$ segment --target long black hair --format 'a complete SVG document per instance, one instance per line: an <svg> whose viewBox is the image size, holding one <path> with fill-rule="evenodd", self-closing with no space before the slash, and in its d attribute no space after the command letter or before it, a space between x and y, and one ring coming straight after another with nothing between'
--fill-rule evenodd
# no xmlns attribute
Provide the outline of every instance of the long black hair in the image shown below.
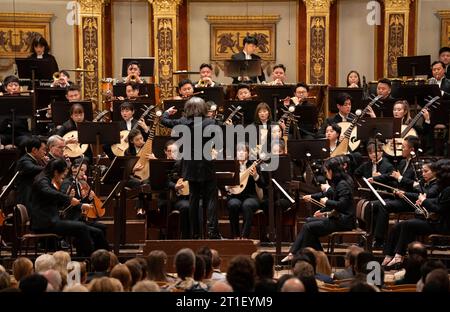
<svg viewBox="0 0 450 312"><path fill-rule="evenodd" d="M351 177L347 174L340 159L336 157L334 157L326 160L324 164L324 169L331 170L332 174L331 184L336 185L342 180L346 181L351 187L353 185L353 181Z"/></svg>
<svg viewBox="0 0 450 312"><path fill-rule="evenodd" d="M430 169L435 172L436 172L436 176L438 180L438 185L441 190L449 186L450 186L450 159L440 159L432 165Z"/></svg>
<svg viewBox="0 0 450 312"><path fill-rule="evenodd" d="M54 172L63 173L67 168L68 167L66 161L60 158L56 158L49 161L44 170L44 172L45 176L51 179L54 177Z"/></svg>

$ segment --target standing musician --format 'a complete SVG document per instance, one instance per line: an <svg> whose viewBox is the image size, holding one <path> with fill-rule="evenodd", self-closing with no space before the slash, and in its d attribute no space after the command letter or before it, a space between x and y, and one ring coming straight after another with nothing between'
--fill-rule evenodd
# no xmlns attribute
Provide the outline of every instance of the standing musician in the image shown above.
<svg viewBox="0 0 450 312"><path fill-rule="evenodd" d="M441 61L434 61L431 66L432 70L432 76L434 76L430 79L430 83L438 85L441 91L441 94L444 99L449 99L450 97L450 78L446 78L445 64Z"/></svg>
<svg viewBox="0 0 450 312"><path fill-rule="evenodd" d="M213 87L217 84L213 81L212 77L213 73L213 69L211 64L204 63L200 65L200 78L196 85L195 83L195 88L202 87Z"/></svg>
<svg viewBox="0 0 450 312"><path fill-rule="evenodd" d="M45 163L45 157L47 149L45 142L36 136L32 136L27 140L25 147L26 154L23 155L17 162L16 169L19 173L16 179L16 187L17 195L16 197L17 203L25 205L25 206L30 213L31 205L32 186L34 178L44 169Z"/></svg>
<svg viewBox="0 0 450 312"><path fill-rule="evenodd" d="M127 76L124 80L125 83L128 83L133 82L141 84L145 82L143 78L139 77L141 76L141 66L139 62L135 60L131 60L127 65Z"/></svg>
<svg viewBox="0 0 450 312"><path fill-rule="evenodd" d="M246 36L243 40L243 46L244 46L242 51L236 54L232 55L232 60L257 60L262 59L258 55L254 54L258 47L258 41L256 37L252 36ZM237 77L233 78L233 84L237 84L241 82L257 83L258 78L261 83L265 82L265 76L263 71L261 68L261 75L257 77Z"/></svg>
<svg viewBox="0 0 450 312"><path fill-rule="evenodd" d="M51 85L51 87L68 88L68 87L73 84L69 81L70 77L69 73L67 71L63 70L60 71L55 73L54 77L54 81Z"/></svg>
<svg viewBox="0 0 450 312"><path fill-rule="evenodd" d="M416 236L420 235L441 234L450 235L450 160L446 159L442 159L431 165L431 170L436 173L438 188L438 196L434 198L428 198L428 195L423 194L419 195L416 204L426 209L426 213L435 213L435 218L416 218L397 223L391 232L387 243L384 249L385 258L382 264L389 269L396 268L403 262L403 258L406 252L407 245L414 240Z"/></svg>
<svg viewBox="0 0 450 312"><path fill-rule="evenodd" d="M264 102L260 102L257 106L255 110L254 122L252 124L256 127L257 137L257 145L259 148L258 155L262 150L265 153L270 152L271 148L271 140L272 126L279 126L276 122L272 121L272 117L271 110L268 104Z"/></svg>
<svg viewBox="0 0 450 312"><path fill-rule="evenodd" d="M273 68L271 76L272 80L273 81L269 82L269 85L285 85L287 80L286 71L286 67L282 64L276 64Z"/></svg>
<svg viewBox="0 0 450 312"><path fill-rule="evenodd" d="M417 137L409 136L405 138L402 144L402 159L395 170L390 173L382 174L369 179L369 182L377 182L389 185L398 188L405 188L411 185L416 178L413 163L412 154L417 152L419 145L419 141ZM376 201L372 202L373 216L373 223L374 247L379 248L383 246L384 240L388 225L389 213L400 212L414 211L414 208L402 205L398 205L397 201L386 200L386 206L383 206L380 201Z"/></svg>
<svg viewBox="0 0 450 312"><path fill-rule="evenodd" d="M28 120L25 118L16 118L13 126L12 122L12 118L9 116L2 116L0 119L0 148L6 147L7 148L15 148L12 145L13 141L12 134L14 126L14 146L22 146L31 135L29 128ZM16 76L10 75L5 78L3 82L3 89L2 91L6 94L0 93L0 96L20 96L20 89L19 80Z"/></svg>
<svg viewBox="0 0 450 312"><path fill-rule="evenodd" d="M332 190L327 191L327 196L332 196L331 198L325 197L323 192L304 196L303 199L308 202L312 199L320 202L322 208L314 213L314 218L312 218L303 226L294 243L291 247L288 256L281 261L285 262L293 259L297 252L306 247L311 247L317 250L323 250L319 238L336 231L346 231L355 228L355 208L353 202L353 183L352 179L345 171L339 159L335 157L325 161L324 165L324 169ZM327 218L325 212L330 212Z"/></svg>
<svg viewBox="0 0 450 312"><path fill-rule="evenodd" d="M228 197L227 206L229 213L229 218L232 238L237 239L246 239L250 237L253 216L254 212L261 208L261 202L262 198L258 198L256 187L260 187L261 191L266 187L266 183L262 174L259 168L253 166L244 189L238 194L231 193ZM251 166L253 162L249 160L249 148L247 144L243 143L239 143L236 148L237 150L237 159L240 164L240 174L244 173ZM239 230L239 213L242 212L243 218L243 224L242 231ZM228 191L237 188L232 186L227 188Z"/></svg>
<svg viewBox="0 0 450 312"><path fill-rule="evenodd" d="M194 92L194 86L191 80L187 79L184 79L179 82L177 90L178 94L178 95L173 98L176 100L186 99L192 96Z"/></svg>
<svg viewBox="0 0 450 312"><path fill-rule="evenodd" d="M39 35L34 38L34 39L31 46L31 52L32 54L28 57L31 59L42 60L47 62L49 68L48 72L52 73L59 72L58 65L54 56L49 53L50 52L50 48L45 38ZM47 77L45 78L50 79L53 77L49 76L51 77Z"/></svg>
<svg viewBox="0 0 450 312"><path fill-rule="evenodd" d="M68 167L72 165L69 158L64 155L64 151L66 147L66 144L65 139L58 135L53 135L48 138L47 142L48 154L46 157L46 162L47 162L52 159L56 159L57 158L65 160L68 166Z"/></svg>
<svg viewBox="0 0 450 312"><path fill-rule="evenodd" d="M444 65L445 75L447 79L450 79L450 65L449 67L450 61L450 47L446 46L448 47L441 47L439 51L439 61L441 61Z"/></svg>
<svg viewBox="0 0 450 312"><path fill-rule="evenodd" d="M189 182L190 196L190 220L191 226L190 237L196 239L200 238L201 230L200 219L201 221L199 202L201 196L203 199L203 209L207 209L208 221L208 237L211 239L220 239L216 207L217 207L217 179L215 173L215 167L212 159L208 159L203 153L204 147L208 140L203 135L203 131L194 131L195 128L203 129L210 125L216 124L215 120L207 117L208 113L207 105L203 99L197 97L193 97L185 103L184 110L184 117L172 121L169 117L178 111L172 107L162 114L161 124L167 127L172 128L178 125L186 125L190 130L191 136L190 155L182 155L182 176L184 180ZM202 142L202 149L194 149L195 142Z"/></svg>
<svg viewBox="0 0 450 312"><path fill-rule="evenodd" d="M80 204L79 200L60 191L60 186L67 172L67 165L65 161L60 159L54 159L47 164L44 170L36 179L33 185L31 212L31 229L36 233L52 233L63 236L72 236L76 238L75 242L78 255L82 257L89 257L95 249L109 249L109 246L102 231L94 227L89 226L79 221L61 220L59 216L59 209L69 205L76 206ZM82 210L87 209L87 205L83 203Z"/></svg>

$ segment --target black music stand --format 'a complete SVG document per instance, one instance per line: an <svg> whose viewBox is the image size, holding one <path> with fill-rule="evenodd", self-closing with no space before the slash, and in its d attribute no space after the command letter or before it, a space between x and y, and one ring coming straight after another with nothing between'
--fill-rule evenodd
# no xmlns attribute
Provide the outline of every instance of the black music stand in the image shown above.
<svg viewBox="0 0 450 312"><path fill-rule="evenodd" d="M20 158L20 153L18 149L3 149L1 150L0 151L0 163L5 165L0 166L0 189L2 188L1 187L9 182L15 170L16 161Z"/></svg>
<svg viewBox="0 0 450 312"><path fill-rule="evenodd" d="M178 119L182 117L183 115L185 102L188 101L185 99L182 99L178 100L164 100L163 103L163 110L165 111L169 108L173 106L177 109L177 112L173 115L169 117L172 119Z"/></svg>
<svg viewBox="0 0 450 312"><path fill-rule="evenodd" d="M24 79L30 79L33 81L37 79L40 80L52 80L53 74L58 70L55 68L51 68L51 63L46 59L17 58L16 57L15 62L17 66L19 78ZM34 84L31 85L34 86Z"/></svg>
<svg viewBox="0 0 450 312"><path fill-rule="evenodd" d="M198 95L197 96L205 100L205 102L208 101L212 101L219 107L223 106L225 97L223 87L217 86L213 86L215 87L195 87L194 92L195 93L203 91L203 93Z"/></svg>
<svg viewBox="0 0 450 312"><path fill-rule="evenodd" d="M151 101L152 105L155 105L156 98L155 95L155 84L151 83L141 83L143 84L139 84L139 95L144 96L142 95L147 95L149 96L145 98L141 98L139 99L144 99L150 101ZM117 97L121 96L125 98L127 98L126 91L126 83L116 83L113 87L113 93L115 97Z"/></svg>
<svg viewBox="0 0 450 312"><path fill-rule="evenodd" d="M226 186L234 186L240 184L240 166L238 160L214 160L214 163L216 171L217 184L219 188L223 188Z"/></svg>
<svg viewBox="0 0 450 312"><path fill-rule="evenodd" d="M267 103L271 107L273 116L277 116L277 111L278 103L282 100L293 95L295 91L295 86L287 85L278 85L274 86L268 85L257 85L255 88L258 96L261 101Z"/></svg>
<svg viewBox="0 0 450 312"><path fill-rule="evenodd" d="M241 112L243 113L243 119L242 123L245 125L248 125L254 122L256 108L257 106L261 101L257 100L246 100L242 101L236 100L228 100L224 102L223 113L227 112L230 107L231 109L231 106L241 106L242 108ZM273 111L272 103L266 103L271 107L271 111Z"/></svg>
<svg viewBox="0 0 450 312"><path fill-rule="evenodd" d="M40 87L36 87L35 94L36 92L36 109L40 109L48 107L48 105L53 104L57 101L65 101L66 99L65 95L67 90L64 88L60 88Z"/></svg>
<svg viewBox="0 0 450 312"><path fill-rule="evenodd" d="M430 96L434 97L437 96L441 97L441 93L438 85L436 84L411 85L406 84L399 87L399 97L407 100L411 108L415 109L417 114L418 106L419 105L423 107L426 101L426 97Z"/></svg>
<svg viewBox="0 0 450 312"><path fill-rule="evenodd" d="M431 55L422 55L420 56L405 56L397 58L397 71L398 77L405 76L411 76L414 78L419 75L428 75L430 72Z"/></svg>
<svg viewBox="0 0 450 312"><path fill-rule="evenodd" d="M170 136L160 136L158 135L153 138L153 152L156 158L158 159L162 159L166 158L164 151L165 144L170 140L172 140L176 141L178 139L174 139ZM152 172L154 171L149 171Z"/></svg>
<svg viewBox="0 0 450 312"><path fill-rule="evenodd" d="M153 57L132 57L128 58L122 58L122 77L127 77L127 65L132 61L137 61L140 65L141 77L150 77L154 76L154 70L155 58Z"/></svg>
<svg viewBox="0 0 450 312"><path fill-rule="evenodd" d="M84 120L93 120L93 116L92 101L76 101L72 102L66 101L56 101L52 107L52 118L53 122L57 125L61 125L70 118L70 113L69 113L71 106L75 104L79 104L83 107L84 111Z"/></svg>
<svg viewBox="0 0 450 312"><path fill-rule="evenodd" d="M241 81L245 83L244 78L245 76L249 77L256 77L261 76L261 59L254 59L250 60L224 60L224 76L233 78L237 77L241 77Z"/></svg>
<svg viewBox="0 0 450 312"><path fill-rule="evenodd" d="M78 140L80 144L95 144L96 148L95 155L100 155L100 143L112 145L120 142L120 126L118 122L82 122L77 125L78 131Z"/></svg>
<svg viewBox="0 0 450 312"><path fill-rule="evenodd" d="M11 143L14 147L15 143L15 128L16 118L34 118L33 100L31 96L0 96L0 116L11 116L11 121L12 141Z"/></svg>
<svg viewBox="0 0 450 312"><path fill-rule="evenodd" d="M339 94L344 93L349 94L352 98L351 103L352 101L352 110L353 112L359 109L363 110L365 107L363 99L363 88L356 88L336 87L328 87L328 111L334 113L338 113L336 101Z"/></svg>
<svg viewBox="0 0 450 312"><path fill-rule="evenodd" d="M112 200L117 201L114 210L114 252L117 256L119 253L120 246L126 243L126 218L125 214L126 201L126 197L123 193L123 189L128 181L134 167L139 158L135 156L125 156L121 157L115 157L106 172L101 179L101 183L115 185L115 186L103 204L104 208L111 205Z"/></svg>
<svg viewBox="0 0 450 312"><path fill-rule="evenodd" d="M314 130L314 129L317 124L318 117L318 113L317 109L315 105L296 105L295 108L293 115L297 117L298 121L297 126L302 125L303 125L305 129L308 128L307 131ZM299 131L301 131L300 128ZM282 114L280 117L281 118Z"/></svg>
<svg viewBox="0 0 450 312"><path fill-rule="evenodd" d="M115 121L122 121L120 105L124 102L128 102L134 105L134 112L133 117L134 119L138 119L146 109L147 106L154 105L148 99L144 98L145 99L138 99L133 101L127 100L115 100L113 101L113 105L112 120Z"/></svg>

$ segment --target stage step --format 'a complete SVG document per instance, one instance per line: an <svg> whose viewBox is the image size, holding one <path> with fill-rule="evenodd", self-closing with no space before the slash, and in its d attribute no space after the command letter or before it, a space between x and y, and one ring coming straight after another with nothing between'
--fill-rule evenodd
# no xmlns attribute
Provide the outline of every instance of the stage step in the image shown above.
<svg viewBox="0 0 450 312"><path fill-rule="evenodd" d="M132 220L126 220L126 244L135 244L142 243L146 238L146 227L145 220L139 220L136 219ZM114 221L110 219L106 219L106 220L99 221L107 226L107 239L109 243L114 243Z"/></svg>

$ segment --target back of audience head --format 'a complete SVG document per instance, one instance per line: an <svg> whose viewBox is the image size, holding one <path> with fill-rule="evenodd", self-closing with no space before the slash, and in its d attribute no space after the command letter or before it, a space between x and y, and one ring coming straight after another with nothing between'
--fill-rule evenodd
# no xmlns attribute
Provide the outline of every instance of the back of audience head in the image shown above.
<svg viewBox="0 0 450 312"><path fill-rule="evenodd" d="M109 271L110 265L110 261L111 259L110 254L107 250L103 249L99 249L95 251L94 251L91 256L91 271L94 272L104 272Z"/></svg>
<svg viewBox="0 0 450 312"><path fill-rule="evenodd" d="M63 290L63 292L89 292L88 288L81 284L77 283L70 286L66 286Z"/></svg>
<svg viewBox="0 0 450 312"><path fill-rule="evenodd" d="M255 274L256 276L255 267L253 261L249 257L240 255L233 258L230 262L228 268L226 278L228 282L231 286L235 292L250 292L254 291L255 283Z"/></svg>
<svg viewBox="0 0 450 312"><path fill-rule="evenodd" d="M123 287L124 292L125 291L129 291L131 288L132 284L132 277L130 271L126 265L124 264L118 264L111 270L110 277L119 280Z"/></svg>
<svg viewBox="0 0 450 312"><path fill-rule="evenodd" d="M48 270L53 269L56 267L56 261L53 255L47 254L42 254L44 255L40 255L35 261L35 272L38 273L43 272Z"/></svg>
<svg viewBox="0 0 450 312"><path fill-rule="evenodd" d="M349 292L379 292L378 288L375 287L375 286L363 281L357 280L355 280L350 286Z"/></svg>
<svg viewBox="0 0 450 312"><path fill-rule="evenodd" d="M449 277L448 273L446 269L436 269L432 271L427 275L423 289L423 292L445 292L445 293L449 292Z"/></svg>
<svg viewBox="0 0 450 312"><path fill-rule="evenodd" d="M23 293L41 293L46 292L47 288L48 282L46 278L40 274L34 273L22 279L19 284L19 287Z"/></svg>
<svg viewBox="0 0 450 312"><path fill-rule="evenodd" d="M202 281L205 277L206 273L205 266L205 256L203 255L196 255L195 258L195 263L194 280L198 281Z"/></svg>
<svg viewBox="0 0 450 312"><path fill-rule="evenodd" d="M209 292L233 292L233 289L228 282L224 281L216 281L216 282L212 284L209 290Z"/></svg>
<svg viewBox="0 0 450 312"><path fill-rule="evenodd" d="M47 279L48 283L48 291L52 291L57 292L61 291L62 287L63 287L61 275L59 271L52 269L39 273L41 274Z"/></svg>
<svg viewBox="0 0 450 312"><path fill-rule="evenodd" d="M0 273L0 290L8 288L11 286L11 278L8 272L3 271L1 272Z"/></svg>
<svg viewBox="0 0 450 312"><path fill-rule="evenodd" d="M101 278L96 278L91 281L88 286L89 293L90 292L119 292L123 291L123 288L121 282L115 278L103 277L99 277Z"/></svg>
<svg viewBox="0 0 450 312"><path fill-rule="evenodd" d="M274 274L274 259L271 253L267 252L262 252L257 254L255 258L255 262L256 276L260 279L272 279Z"/></svg>
<svg viewBox="0 0 450 312"><path fill-rule="evenodd" d="M183 280L189 277L193 277L194 271L195 271L196 261L194 252L189 248L183 248L176 253L174 260L175 265L178 277Z"/></svg>
<svg viewBox="0 0 450 312"><path fill-rule="evenodd" d="M131 275L132 280L131 281L131 287L132 287L138 282L142 280L142 268L139 262L136 258L125 261L125 264L129 270Z"/></svg>
<svg viewBox="0 0 450 312"><path fill-rule="evenodd" d="M281 292L305 292L305 286L304 286L302 281L296 277L292 277L286 280L281 288Z"/></svg>
<svg viewBox="0 0 450 312"><path fill-rule="evenodd" d="M13 262L12 269L14 277L18 283L22 278L23 278L32 274L33 272L33 264L31 260L25 257L19 257Z"/></svg>
<svg viewBox="0 0 450 312"><path fill-rule="evenodd" d="M166 281L166 274L167 254L161 250L153 250L148 254L147 259L147 277L149 280L162 281Z"/></svg>
<svg viewBox="0 0 450 312"><path fill-rule="evenodd" d="M156 282L148 280L144 280L137 282L132 288L132 292L160 292L160 288Z"/></svg>

